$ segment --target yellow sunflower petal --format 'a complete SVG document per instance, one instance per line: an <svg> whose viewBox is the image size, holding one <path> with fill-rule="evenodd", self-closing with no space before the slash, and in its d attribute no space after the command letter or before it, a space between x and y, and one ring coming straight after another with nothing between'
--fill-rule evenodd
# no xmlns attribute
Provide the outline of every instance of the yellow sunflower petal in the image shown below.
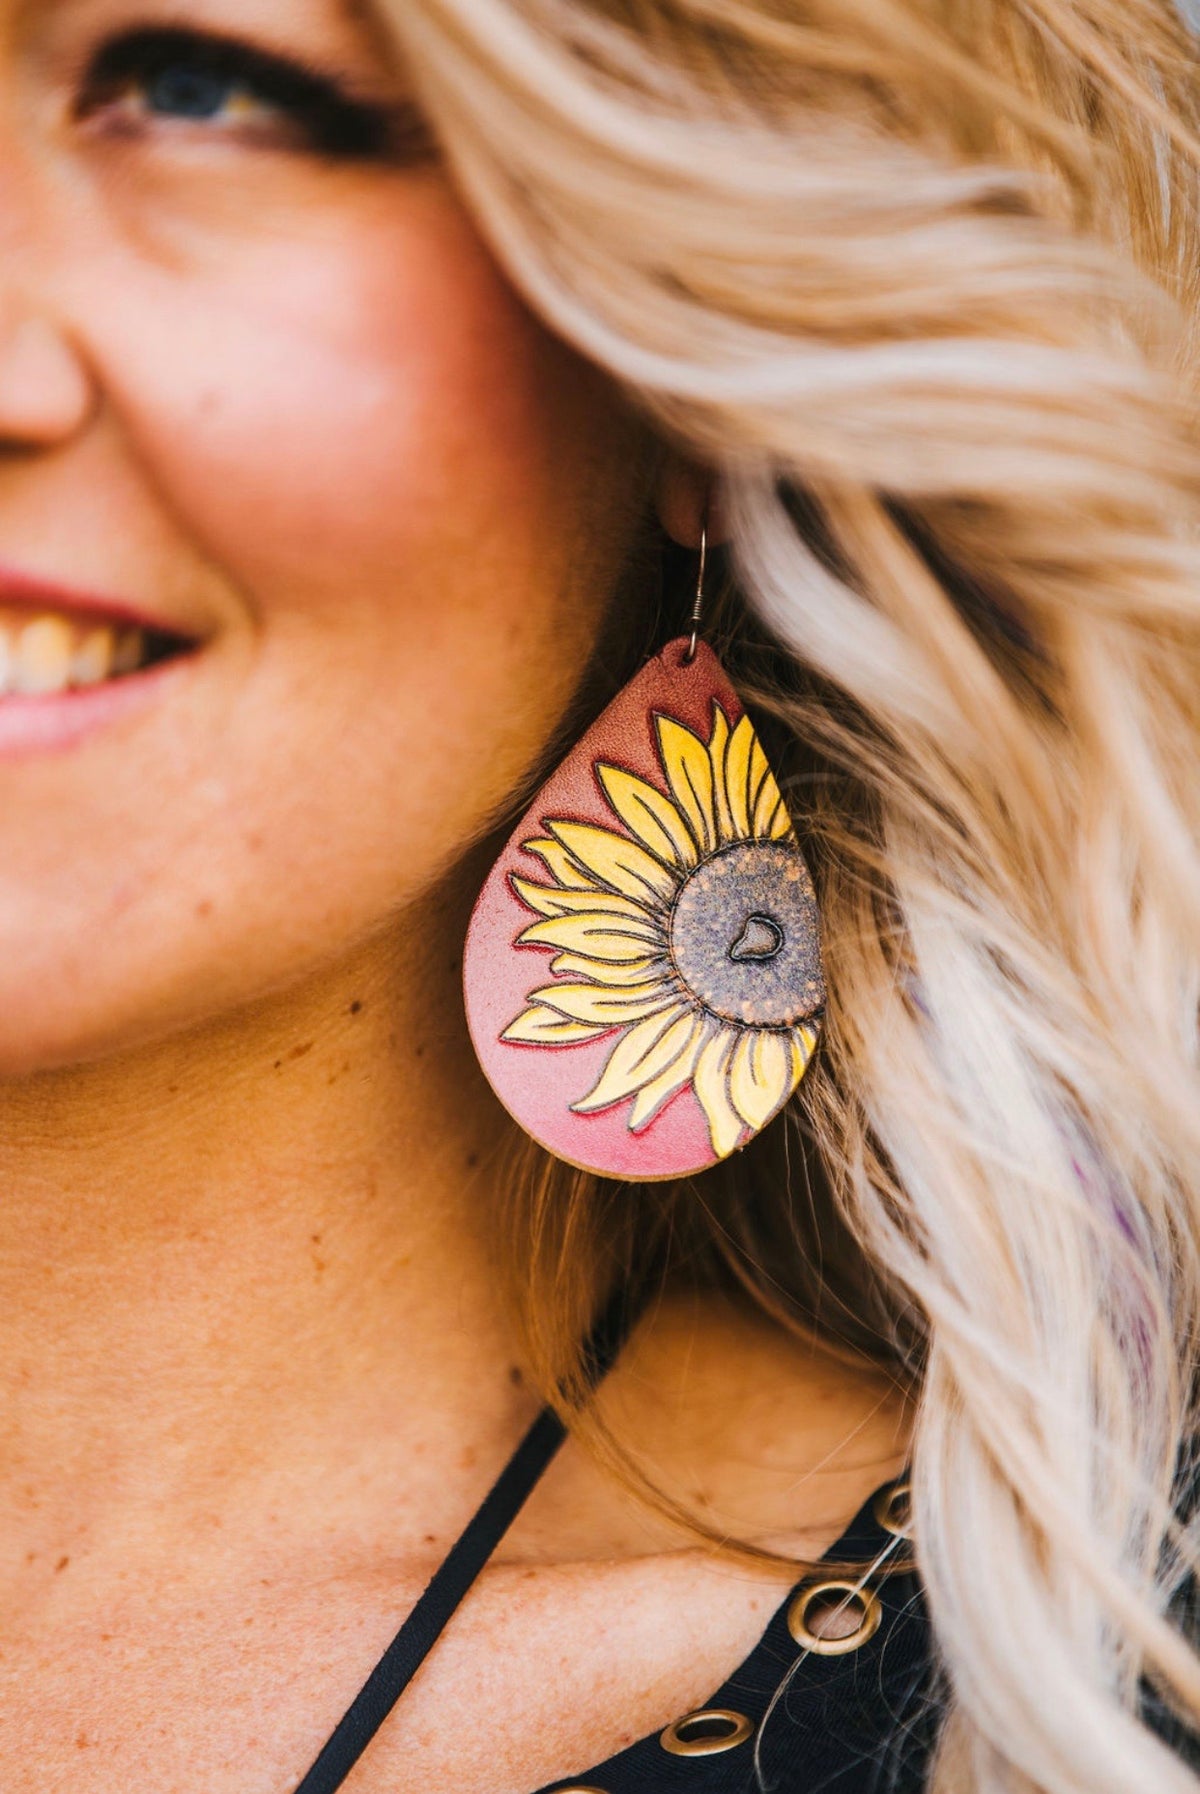
<svg viewBox="0 0 1200 1794"><path fill-rule="evenodd" d="M677 1000L669 982L665 978L648 980L642 984L625 987L612 987L599 983L564 983L543 987L530 993L526 1001L531 1005L543 1005L577 1021L614 1027L635 1021L649 1012L663 1009Z"/></svg>
<svg viewBox="0 0 1200 1794"><path fill-rule="evenodd" d="M675 802L686 819L697 844L703 853L711 852L717 844L713 773L707 748L692 732L669 717L657 716L656 721L661 759Z"/></svg>
<svg viewBox="0 0 1200 1794"><path fill-rule="evenodd" d="M778 840L785 839L796 840L795 831L790 816L781 798L778 808L770 819L765 832L766 838Z"/></svg>
<svg viewBox="0 0 1200 1794"><path fill-rule="evenodd" d="M589 889L591 881L574 863L559 843L548 837L526 841L522 844L525 851L538 855L544 862L548 870L562 887L579 889Z"/></svg>
<svg viewBox="0 0 1200 1794"><path fill-rule="evenodd" d="M641 926L623 918L589 912L581 914L545 918L527 927L518 937L518 944L550 946L566 952L581 952L596 960L620 962L644 958L656 950L665 950L666 942L664 931L655 927L647 916Z"/></svg>
<svg viewBox="0 0 1200 1794"><path fill-rule="evenodd" d="M731 832L735 841L747 838L750 832L748 801L748 784L752 747L755 740L753 727L748 716L743 715L730 734L725 755L725 787L731 822Z"/></svg>
<svg viewBox="0 0 1200 1794"><path fill-rule="evenodd" d="M562 953L550 961L550 969L555 975L594 981L612 987L646 982L659 975L666 968L663 959L645 958L623 963L607 962L601 963L580 953Z"/></svg>
<svg viewBox="0 0 1200 1794"><path fill-rule="evenodd" d="M703 1023L693 1011L674 1009L648 1017L627 1030L616 1043L593 1089L571 1107L574 1112L585 1114L595 1112L622 1101L675 1066L685 1056L690 1064L690 1050Z"/></svg>
<svg viewBox="0 0 1200 1794"><path fill-rule="evenodd" d="M630 1113L629 1126L631 1132L638 1133L647 1128L670 1100L693 1079L696 1058L704 1036L703 1018L697 1017L691 1038L672 1064L637 1091Z"/></svg>
<svg viewBox="0 0 1200 1794"><path fill-rule="evenodd" d="M539 1045L571 1045L598 1038L606 1031L606 1027L586 1024L566 1018L557 1012L541 1007L533 1007L524 1011L502 1034L501 1040L512 1043Z"/></svg>
<svg viewBox="0 0 1200 1794"><path fill-rule="evenodd" d="M752 833L759 799L765 782L769 780L774 788L774 781L766 755L756 734L752 734L747 779L747 814Z"/></svg>
<svg viewBox="0 0 1200 1794"><path fill-rule="evenodd" d="M526 906L545 917L591 914L620 919L635 926L653 925L654 919L645 905L633 898L595 888L563 890L538 884L513 874L510 882L515 893Z"/></svg>
<svg viewBox="0 0 1200 1794"><path fill-rule="evenodd" d="M768 765L760 784L751 817L751 831L757 838L770 838L773 824L780 809L784 808L782 797L775 779Z"/></svg>
<svg viewBox="0 0 1200 1794"><path fill-rule="evenodd" d="M713 776L714 808L718 847L736 839L732 826L725 776L725 759L730 733L728 719L719 703L714 702L714 721L708 749Z"/></svg>
<svg viewBox="0 0 1200 1794"><path fill-rule="evenodd" d="M709 1039L698 1054L693 1075L693 1087L708 1124L713 1151L718 1158L724 1158L738 1146L743 1132L743 1123L730 1101L728 1089L729 1058L738 1037L732 1030L721 1030Z"/></svg>
<svg viewBox="0 0 1200 1794"><path fill-rule="evenodd" d="M791 1040L780 1033L765 1031L746 1031L738 1040L731 1057L729 1072L729 1091L733 1106L749 1128L757 1132L776 1114L795 1088L796 1080Z"/></svg>
<svg viewBox="0 0 1200 1794"><path fill-rule="evenodd" d="M686 823L673 802L647 782L617 766L600 763L596 769L598 779L613 810L642 845L658 858L673 866L688 869L695 865L697 858L696 848Z"/></svg>
<svg viewBox="0 0 1200 1794"><path fill-rule="evenodd" d="M801 1024L793 1030L792 1037L796 1082L802 1077L810 1062L815 1051L820 1031L819 1023Z"/></svg>
<svg viewBox="0 0 1200 1794"><path fill-rule="evenodd" d="M802 1024L792 1030L788 1038L794 1089L799 1085L811 1062L819 1036L819 1024Z"/></svg>
<svg viewBox="0 0 1200 1794"><path fill-rule="evenodd" d="M615 832L595 825L564 821L549 823L550 831L580 867L617 894L644 901L648 898L668 902L674 896L680 881L677 873L669 870L638 844Z"/></svg>

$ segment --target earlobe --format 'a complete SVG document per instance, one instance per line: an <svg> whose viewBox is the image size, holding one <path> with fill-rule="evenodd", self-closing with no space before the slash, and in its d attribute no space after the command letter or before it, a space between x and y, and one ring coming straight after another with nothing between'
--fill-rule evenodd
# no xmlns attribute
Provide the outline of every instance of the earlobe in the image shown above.
<svg viewBox="0 0 1200 1794"><path fill-rule="evenodd" d="M723 524L718 478L712 469L687 460L675 451L668 451L659 475L656 502L659 519L666 533L681 546L695 550L700 548L702 532L706 531L709 548L721 545L727 537Z"/></svg>

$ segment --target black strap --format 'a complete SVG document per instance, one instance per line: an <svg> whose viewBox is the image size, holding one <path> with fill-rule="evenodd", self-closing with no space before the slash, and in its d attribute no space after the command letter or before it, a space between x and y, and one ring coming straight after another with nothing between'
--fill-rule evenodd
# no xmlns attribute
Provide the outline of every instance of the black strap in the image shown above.
<svg viewBox="0 0 1200 1794"><path fill-rule="evenodd" d="M548 1406L538 1415L471 1521L449 1552L313 1764L296 1789L296 1794L335 1794L391 1712L565 1440L566 1429L555 1411ZM631 1317L627 1303L620 1298L605 1311L585 1346L585 1361L592 1384L599 1382L611 1367L627 1333Z"/></svg>

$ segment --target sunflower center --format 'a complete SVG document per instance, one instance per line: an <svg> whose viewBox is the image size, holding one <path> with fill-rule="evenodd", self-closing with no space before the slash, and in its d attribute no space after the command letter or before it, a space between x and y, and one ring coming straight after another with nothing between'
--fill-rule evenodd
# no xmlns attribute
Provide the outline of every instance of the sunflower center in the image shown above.
<svg viewBox="0 0 1200 1794"><path fill-rule="evenodd" d="M683 884L672 911L669 936L671 957L677 974L701 1004L726 1021L761 1027L794 1026L819 1010L824 1002L815 899L808 869L797 848L779 841L742 841L703 861Z"/></svg>
<svg viewBox="0 0 1200 1794"><path fill-rule="evenodd" d="M753 960L762 962L775 957L783 948L784 938L782 930L771 916L751 914L738 938L729 949L729 956L733 961Z"/></svg>

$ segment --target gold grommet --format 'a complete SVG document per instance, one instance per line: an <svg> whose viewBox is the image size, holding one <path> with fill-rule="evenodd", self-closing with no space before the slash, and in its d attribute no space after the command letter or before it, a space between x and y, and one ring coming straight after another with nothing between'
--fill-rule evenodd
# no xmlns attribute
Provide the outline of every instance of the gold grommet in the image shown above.
<svg viewBox="0 0 1200 1794"><path fill-rule="evenodd" d="M882 1609L878 1598L872 1590L849 1581L828 1580L802 1586L789 1607L787 1618L788 1629L794 1640L806 1650L818 1655L833 1656L852 1653L862 1647L874 1634L882 1620ZM814 1607L819 1603L831 1603L834 1611L852 1614L857 1608L859 1615L857 1626L842 1635L826 1635L814 1630L810 1623Z"/></svg>
<svg viewBox="0 0 1200 1794"><path fill-rule="evenodd" d="M706 1709L695 1711L674 1722L663 1731L659 1741L664 1750L679 1756L704 1756L722 1753L742 1744L753 1735L753 1723L744 1715L733 1710Z"/></svg>
<svg viewBox="0 0 1200 1794"><path fill-rule="evenodd" d="M554 1790L552 1794L607 1794L607 1792L592 1785L572 1784Z"/></svg>
<svg viewBox="0 0 1200 1794"><path fill-rule="evenodd" d="M908 1480L903 1480L879 1491L874 1499L873 1512L876 1522L883 1530L896 1537L907 1539L911 1538L911 1486Z"/></svg>

